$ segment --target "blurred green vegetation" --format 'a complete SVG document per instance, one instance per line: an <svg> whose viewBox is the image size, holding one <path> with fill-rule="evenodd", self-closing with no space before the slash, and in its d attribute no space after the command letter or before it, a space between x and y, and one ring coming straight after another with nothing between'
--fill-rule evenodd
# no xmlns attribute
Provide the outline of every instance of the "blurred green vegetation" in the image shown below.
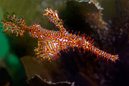
<svg viewBox="0 0 129 86"><path fill-rule="evenodd" d="M5 57L8 52L9 54L9 46L8 41L4 34L0 31L0 59ZM0 29L2 29L2 24L0 22Z"/></svg>
<svg viewBox="0 0 129 86"><path fill-rule="evenodd" d="M8 52L9 54L9 48L8 39L6 38L4 33L2 33L3 27L2 23L0 22L0 56L0 60L4 58L5 57ZM1 22L1 20L3 16L3 12L1 8L0 9L0 20Z"/></svg>
<svg viewBox="0 0 129 86"><path fill-rule="evenodd" d="M0 6L4 12L4 13L8 12L9 13L14 13L18 16L20 17L24 17L26 19L27 23L30 23L33 19L34 21L36 17L37 18L41 15L38 10L38 6L41 2L41 0L0 0L1 4L0 2Z"/></svg>

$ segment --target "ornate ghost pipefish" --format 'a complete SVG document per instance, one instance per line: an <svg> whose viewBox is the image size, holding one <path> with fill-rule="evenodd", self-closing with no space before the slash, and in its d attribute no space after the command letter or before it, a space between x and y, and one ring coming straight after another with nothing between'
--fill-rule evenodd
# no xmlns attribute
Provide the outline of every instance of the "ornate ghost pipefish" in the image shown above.
<svg viewBox="0 0 129 86"><path fill-rule="evenodd" d="M102 50L101 50L93 45L93 41L88 37L83 35L83 36L76 35L68 32L63 25L63 23L61 19L59 17L57 11L53 11L52 9L47 9L49 8L45 9L45 13L43 15L47 16L50 22L51 22L60 30L56 31L48 30L44 28L37 24L35 24L31 26L27 26L24 20L24 19L15 18L17 17L15 15L11 16L8 17L9 21L3 21L3 22L5 29L4 31L7 32L15 34L18 36L23 36L25 32L29 32L30 36L34 38L38 39L38 47L34 50L37 57L38 58L42 61L44 61L46 59L50 61L56 59L60 57L60 51L63 50L69 50L66 48L70 47L74 48L75 47L79 48L77 49L83 48L84 51L89 51L94 54L98 56L98 57L102 57L108 60L110 60L114 62L117 60L118 60L118 55L113 55Z"/></svg>

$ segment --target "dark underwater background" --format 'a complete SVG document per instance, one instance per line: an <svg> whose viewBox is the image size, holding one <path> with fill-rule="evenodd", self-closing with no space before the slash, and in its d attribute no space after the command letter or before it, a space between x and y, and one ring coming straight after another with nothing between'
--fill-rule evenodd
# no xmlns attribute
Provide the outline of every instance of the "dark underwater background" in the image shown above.
<svg viewBox="0 0 129 86"><path fill-rule="evenodd" d="M99 48L105 51L110 53L119 55L119 60L115 62L108 61L104 59L98 57L94 55L89 52L87 52L80 54L76 48L75 51L70 50L69 52L65 53L61 50L61 57L57 61L51 62L46 61L42 62L38 61L35 57L33 49L37 46L37 40L33 39L26 34L24 37L16 37L15 35L4 33L1 29L0 36L0 86L129 86L129 0L0 0L0 20L4 20L4 15L9 14L16 14L16 16L20 17L25 19L28 25L39 24L43 27L53 30L58 30L50 23L48 21L42 14L45 8L51 8L58 11L60 17L63 21L66 28L70 33L77 34L79 31L82 35L84 33L94 39L94 45ZM94 1L92 2L89 5L89 1ZM1 23L0 28L3 28Z"/></svg>

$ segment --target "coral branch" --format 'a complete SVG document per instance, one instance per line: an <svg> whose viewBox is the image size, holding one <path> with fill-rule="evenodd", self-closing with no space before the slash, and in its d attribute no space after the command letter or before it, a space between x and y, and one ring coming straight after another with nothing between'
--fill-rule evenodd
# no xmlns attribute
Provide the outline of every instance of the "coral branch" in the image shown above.
<svg viewBox="0 0 129 86"><path fill-rule="evenodd" d="M66 31L66 29L64 28L62 20L59 18L57 12L52 10L53 9L46 9L44 15L46 15L51 22L55 24L59 29L59 31L53 31L42 28L40 25L35 24L31 26L27 26L24 21L25 20L19 19L17 19L21 21L19 22L18 23L16 18L15 20L15 16L11 21L4 21L3 23L5 27L6 32L16 33L16 35L24 35L22 34L26 31L29 32L31 37L39 39L38 40L38 47L34 50L38 58L42 61L44 61L44 59L51 60L56 59L60 57L60 51L63 50L67 50L68 47L74 48L75 47L79 48L77 49L83 48L85 52L86 51L89 51L94 54L100 57L103 57L108 60L115 61L118 59L118 55L113 55L105 52L99 49L93 45L93 41L89 39L90 38L86 36L82 36L74 35ZM11 29L6 29L9 28Z"/></svg>

